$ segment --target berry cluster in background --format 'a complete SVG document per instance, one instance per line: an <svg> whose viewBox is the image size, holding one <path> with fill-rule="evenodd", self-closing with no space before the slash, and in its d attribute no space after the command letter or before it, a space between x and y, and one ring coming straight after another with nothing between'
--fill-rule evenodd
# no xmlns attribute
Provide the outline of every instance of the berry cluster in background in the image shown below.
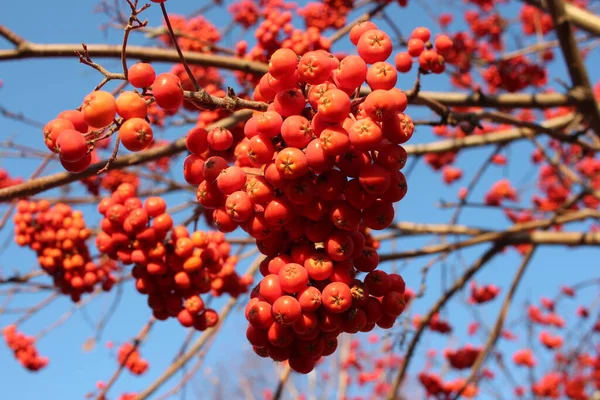
<svg viewBox="0 0 600 400"><path fill-rule="evenodd" d="M40 356L35 346L35 338L26 335L18 331L16 325L9 325L3 328L3 334L4 340L9 349L13 352L16 359L25 369L32 371L37 371L47 366L49 361L47 357Z"/></svg>
<svg viewBox="0 0 600 400"><path fill-rule="evenodd" d="M48 202L43 200L38 202L22 200L17 204L17 211L13 219L15 226L15 242L20 246L26 246L35 251L40 267L53 278L54 285L64 294L69 295L74 302L78 302L83 293L90 293L97 287L109 292L116 280L114 273L118 267L115 263L100 259L95 262L91 258L89 249L86 241L91 237L91 232L86 226L82 212L73 210L69 205L59 203L53 206Z"/></svg>

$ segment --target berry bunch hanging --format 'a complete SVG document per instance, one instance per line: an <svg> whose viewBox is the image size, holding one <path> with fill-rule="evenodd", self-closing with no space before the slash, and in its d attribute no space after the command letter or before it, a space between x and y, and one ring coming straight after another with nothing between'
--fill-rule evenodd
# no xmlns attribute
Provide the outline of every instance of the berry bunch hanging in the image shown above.
<svg viewBox="0 0 600 400"><path fill-rule="evenodd" d="M48 365L48 358L40 356L35 347L35 338L25 335L17 330L16 325L8 325L3 330L4 339L7 345L13 352L16 359L20 362L22 366L31 371L38 371Z"/></svg>
<svg viewBox="0 0 600 400"><path fill-rule="evenodd" d="M214 295L229 294L235 297L246 291L251 279L247 277L239 277L235 271L237 258L230 255L230 247L222 233L197 231L191 233L183 226L173 226L173 219L166 211L166 203L161 197L149 197L143 202L136 196L133 186L129 184L121 184L111 196L102 200L99 205L98 210L104 217L100 224L102 231L96 236L96 246L100 252L126 265L134 264L132 274L136 281L136 288L139 292L148 296L148 304L157 319L164 320L170 317L176 317L183 326L204 330L215 325L218 321L218 314L212 309L206 307L201 295L212 291Z"/></svg>
<svg viewBox="0 0 600 400"><path fill-rule="evenodd" d="M367 245L367 231L387 229L395 217L394 204L404 197L407 190L406 179L400 170L405 166L407 153L401 146L414 134L414 123L405 112L408 102L405 93L396 88L397 72L387 61L393 50L390 38L372 22L355 25L349 36L357 47L358 55L349 55L341 60L324 51L312 51L300 56L285 47L274 52L269 63L269 72L262 77L254 92L254 99L268 103L267 111L252 116L244 128L245 138L236 143L231 132L224 128L209 130L194 128L187 137L187 146L191 153L183 167L187 182L198 184L197 199L204 208L213 210L213 220L221 232L231 232L240 227L255 239L259 250L267 257L261 265L262 280L255 288L246 309L248 324L247 337L257 354L278 361L288 360L294 371L309 373L318 359L335 352L338 334L372 330L376 325L389 329L405 307L404 282L401 276L378 270L379 257L376 249ZM236 156L235 166L218 156L206 157L207 149L222 151L233 148ZM431 33L422 27L412 34L423 43L422 53ZM363 97L358 94L364 82L373 90ZM439 65L443 66L443 57L432 50ZM422 63L422 70L429 71L427 63ZM433 73L444 70L434 66ZM363 280L357 275L367 273Z"/></svg>
<svg viewBox="0 0 600 400"><path fill-rule="evenodd" d="M86 241L92 233L87 228L81 212L73 210L70 206L61 203L51 206L49 202L42 200L38 202L22 200L17 204L17 211L13 219L15 226L15 242L21 246L27 246L36 252L39 266L54 279L54 284L64 294L69 295L73 301L77 302L83 293L92 292L97 286L101 286L103 290L109 291L117 280L112 274L116 269L115 263L109 262L93 263Z"/></svg>
<svg viewBox="0 0 600 400"><path fill-rule="evenodd" d="M119 365L124 365L132 374L137 375L142 375L148 370L149 366L148 361L142 358L137 348L132 344L128 342L120 346L119 350L118 348L117 359Z"/></svg>

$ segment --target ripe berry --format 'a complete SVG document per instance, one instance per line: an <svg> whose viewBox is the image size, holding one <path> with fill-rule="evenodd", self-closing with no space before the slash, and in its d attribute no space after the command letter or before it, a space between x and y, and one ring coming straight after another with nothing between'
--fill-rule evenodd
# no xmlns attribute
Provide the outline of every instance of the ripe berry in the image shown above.
<svg viewBox="0 0 600 400"><path fill-rule="evenodd" d="M141 118L132 118L124 122L119 129L119 137L124 147L131 151L139 151L148 147L153 142L153 132L150 124Z"/></svg>
<svg viewBox="0 0 600 400"><path fill-rule="evenodd" d="M283 290L288 293L296 293L301 291L308 283L309 276L307 271L302 265L295 263L288 263L283 267L279 270L278 275L280 284Z"/></svg>
<svg viewBox="0 0 600 400"><path fill-rule="evenodd" d="M65 119L69 121L73 124L74 128L75 129L82 133L87 133L89 128L87 123L86 123L82 112L75 110L65 110L58 114L57 117L59 119Z"/></svg>
<svg viewBox="0 0 600 400"><path fill-rule="evenodd" d="M162 108L169 110L177 110L183 103L184 97L180 79L176 75L169 73L165 73L158 75L152 84L152 94L153 94L157 104Z"/></svg>
<svg viewBox="0 0 600 400"><path fill-rule="evenodd" d="M216 127L208 132L207 138L208 144L212 149L220 151L227 150L232 146L233 142L233 137L231 132L227 129L220 127Z"/></svg>
<svg viewBox="0 0 600 400"><path fill-rule="evenodd" d="M58 118L49 122L44 126L43 131L44 137L44 141L48 149L56 153L58 152L56 141L59 135L63 132L69 130L76 130L72 122L66 119L62 118Z"/></svg>
<svg viewBox="0 0 600 400"><path fill-rule="evenodd" d="M349 309L352 304L352 296L350 288L347 284L340 282L334 282L329 284L323 289L322 298L323 305L326 310L333 313L341 313Z"/></svg>
<svg viewBox="0 0 600 400"><path fill-rule="evenodd" d="M85 157L88 151L88 146L86 141L81 132L70 129L64 131L59 134L56 140L56 146L60 155L60 158L67 162L75 162L80 160Z"/></svg>
<svg viewBox="0 0 600 400"><path fill-rule="evenodd" d="M123 92L116 98L117 113L126 120L133 118L145 118L147 114L147 106L145 100L135 92Z"/></svg>
<svg viewBox="0 0 600 400"><path fill-rule="evenodd" d="M412 60L411 55L405 52L400 52L396 54L395 59L395 65L397 70L402 73L405 73L410 71L412 66Z"/></svg>
<svg viewBox="0 0 600 400"><path fill-rule="evenodd" d="M369 30L377 29L376 24L371 21L362 21L355 24L351 29L349 35L350 41L351 39L352 44L357 45L359 40L363 33Z"/></svg>
<svg viewBox="0 0 600 400"><path fill-rule="evenodd" d="M431 36L431 33L429 29L424 27L418 27L413 30L411 34L411 38L416 38L421 40L424 42L428 42Z"/></svg>
<svg viewBox="0 0 600 400"><path fill-rule="evenodd" d="M150 64L144 63L138 63L129 67L128 73L127 77L130 84L135 87L140 89L150 87L153 83L156 77L154 69Z"/></svg>
<svg viewBox="0 0 600 400"><path fill-rule="evenodd" d="M111 93L103 91L94 91L85 97L81 108L85 122L92 128L102 128L112 123L116 115L117 109L116 101L114 97Z"/></svg>
<svg viewBox="0 0 600 400"><path fill-rule="evenodd" d="M293 74L296 70L297 61L297 57L296 53L292 50L288 49L277 49L271 56L269 63L269 72L272 76L276 78L283 77Z"/></svg>
<svg viewBox="0 0 600 400"><path fill-rule="evenodd" d="M372 64L380 61L384 61L392 54L392 42L388 35L383 31L376 29L371 29L362 34L357 44L358 55L366 62Z"/></svg>

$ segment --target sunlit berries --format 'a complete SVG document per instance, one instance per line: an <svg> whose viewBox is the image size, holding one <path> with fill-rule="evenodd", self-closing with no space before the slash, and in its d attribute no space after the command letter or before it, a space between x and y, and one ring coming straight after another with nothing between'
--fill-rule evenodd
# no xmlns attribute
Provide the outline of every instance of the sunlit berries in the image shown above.
<svg viewBox="0 0 600 400"><path fill-rule="evenodd" d="M7 345L21 365L28 370L35 372L46 367L48 363L48 358L40 356L35 346L35 338L25 335L17 330L16 325L8 325L3 330L3 336Z"/></svg>
<svg viewBox="0 0 600 400"><path fill-rule="evenodd" d="M86 226L82 212L72 210L70 206L59 203L51 207L47 201L31 202L22 199L17 206L17 212L13 218L15 225L15 240L18 245L28 247L35 251L40 267L53 278L54 285L64 294L69 295L73 301L77 302L84 293L89 293L98 287L109 291L117 280L114 274L117 268L115 264L107 260L102 259L98 262L93 262L86 241L92 233Z"/></svg>
<svg viewBox="0 0 600 400"><path fill-rule="evenodd" d="M181 325L201 330L215 326L218 321L218 314L213 310L206 307L201 295L210 292L216 296L227 293L235 297L245 292L251 280L247 277L239 277L234 269L238 258L230 255L230 247L222 233L201 231L189 232L184 226L174 226L172 217L167 213L166 203L161 197L149 197L144 202L136 196L132 185L122 183L111 196L102 200L97 209L104 217L100 224L102 231L96 236L96 246L100 252L126 265L133 265L132 273L137 291L147 296L148 305L157 319L177 318Z"/></svg>
<svg viewBox="0 0 600 400"><path fill-rule="evenodd" d="M116 115L117 110L117 106L115 98L110 92L100 91L95 91L87 95L84 99L81 110L85 121L91 128L102 128L112 123Z"/></svg>

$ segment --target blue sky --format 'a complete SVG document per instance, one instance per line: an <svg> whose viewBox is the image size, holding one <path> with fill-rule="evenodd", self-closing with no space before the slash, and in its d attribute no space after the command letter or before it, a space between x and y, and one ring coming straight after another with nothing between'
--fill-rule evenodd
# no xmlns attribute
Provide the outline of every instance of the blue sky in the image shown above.
<svg viewBox="0 0 600 400"><path fill-rule="evenodd" d="M83 343L95 334L92 326L113 302L115 291L92 303L38 343L39 352L50 358L50 366L35 375L18 366L4 344L0 344L0 381L5 399L37 399L50 393L65 399L80 399L93 388L97 380L107 381L117 366L114 355L104 346L109 339L119 344L135 336L150 316L145 297L136 293L130 284L124 286L119 308L96 346L90 351L83 351ZM44 123L63 110L78 107L83 97L102 79L97 72L80 64L74 59L35 59L0 63L0 78L5 83L0 90L0 105ZM58 0L53 2L15 2L3 7L0 22L29 40L40 43L121 43L122 32L113 29L99 30L108 18L100 13L94 13L95 1ZM592 249L545 248L538 251L521 285L511 311L513 316L521 314L526 300L536 301L541 296L553 296L562 284L572 284L590 276L598 253ZM494 149L486 148L460 153L457 165L464 169L465 176L461 182L449 188L441 182L441 176L420 162L410 178L408 195L397 207L397 221L444 223L450 219L452 211L439 209L434 205L440 200L453 201L460 186L467 184L480 164ZM171 361L187 332L174 320L155 324L149 341L143 344L141 353L152 364L144 377L133 377L126 371L110 392L113 399L122 392L134 392L144 388L158 376ZM205 365L224 381L236 381L236 373L244 373L248 362L256 361L244 336L245 322L241 313L237 312L228 321L208 354ZM472 198L479 201L492 183L501 177L509 177L518 188L531 188L534 182L529 157L532 147L525 143L512 145L506 153L510 161L507 167L491 166ZM495 284L505 288L517 268L521 256L510 250L492 261L477 277L478 282ZM0 141L12 140L45 151L40 130L0 116ZM426 296L415 304L414 311L423 314L444 289L443 268L447 268L449 278L453 271L461 271L464 265L453 256L445 266L436 265L429 274ZM481 338L466 338L466 328L472 317L462 301L455 301L442 312L454 325L455 335L450 344L481 344ZM27 272L36 265L32 251L11 245L2 255L0 261L1 273L8 275L16 271ZM55 321L73 305L62 297L20 327L26 334L34 334ZM431 19L416 2L410 7L402 10L395 5L389 7L389 15L401 24L403 34L408 35L415 26L432 25ZM466 210L460 219L461 223L500 229L509 224L499 210ZM28 177L39 163L38 159L0 158L0 166L21 177ZM417 288L420 280L420 269L428 261L425 257L406 265L401 262L397 264L410 287ZM424 339L411 371L416 372L424 361L424 351L430 347L444 348L447 338L428 333ZM452 90L445 77L426 76L422 82L424 90ZM479 309L488 326L492 324L502 301L505 289L497 300ZM9 307L16 308L37 304L45 295L21 294ZM229 15L224 8L216 8L207 15L219 28L227 25ZM194 10L192 2L171 1L167 3L170 12L185 14ZM415 248L430 239L401 239L395 247L399 250ZM412 139L413 143L432 141L433 136L428 128L420 127ZM153 27L161 23L160 9L155 6L143 14ZM486 250L485 245L462 251L463 258L469 263ZM82 206L89 227L99 220L94 206ZM407 111L414 119L431 117L430 112L412 105ZM184 135L186 130L179 128L162 131L157 136L173 139ZM414 73L399 76L398 88L412 88ZM567 78L560 60L551 67L552 77ZM170 207L191 198L188 194L168 197ZM110 70L119 71L121 61L115 59L101 61ZM587 293L577 298L577 304L589 302L596 289L587 289ZM231 46L240 36L241 32L235 30L223 43ZM0 243L10 240L12 233L8 226L0 234ZM10 323L17 315L0 315L0 327ZM46 174L61 171L60 165L56 161L45 170ZM258 363L268 375L274 370L269 361ZM173 174L181 178L181 156L174 165ZM349 43L346 38L337 45L338 50L350 50ZM502 340L500 344L510 355L515 346ZM146 44L147 40L135 34L131 43ZM592 65L598 61L597 51L593 51L587 63ZM565 310L574 314L575 300L565 304ZM462 24L460 12L452 29L460 28ZM518 8L509 5L508 12L514 17ZM297 385L305 385L305 378L296 377ZM162 72L170 67L162 63L156 68ZM82 189L75 187L72 193L82 195ZM392 334L400 334L402 327L392 329ZM0 41L0 48L9 48L9 44ZM381 253L392 251L387 244ZM599 76L592 74L591 79L594 83ZM197 379L209 373L204 369ZM219 307L223 298L213 303ZM163 389L175 384L173 379ZM244 262L239 268L242 272L246 266ZM47 196L60 194L55 190ZM177 218L186 219L182 212ZM389 271L392 265L382 267Z"/></svg>

